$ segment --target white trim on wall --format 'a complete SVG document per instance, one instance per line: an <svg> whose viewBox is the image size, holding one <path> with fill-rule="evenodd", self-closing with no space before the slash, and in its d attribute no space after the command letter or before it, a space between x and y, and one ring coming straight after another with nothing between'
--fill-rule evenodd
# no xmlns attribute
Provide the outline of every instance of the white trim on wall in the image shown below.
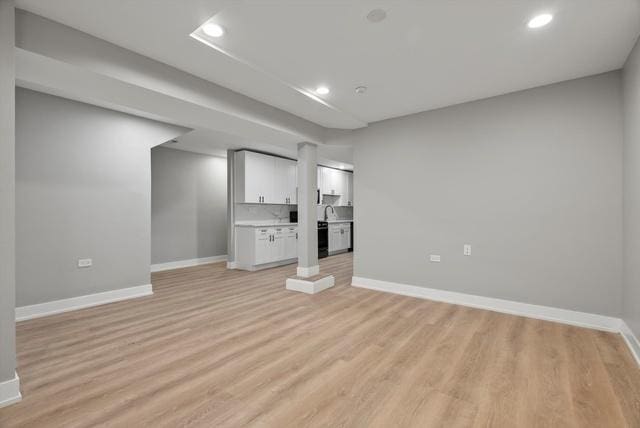
<svg viewBox="0 0 640 428"><path fill-rule="evenodd" d="M144 296L153 295L152 284L145 285L109 291L59 300L26 306L17 307L15 311L16 315L16 321L22 321L46 316L71 311L105 304Z"/></svg>
<svg viewBox="0 0 640 428"><path fill-rule="evenodd" d="M20 384L19 377L16 372L14 378L0 383L0 408L19 402L22 398L20 391Z"/></svg>
<svg viewBox="0 0 640 428"><path fill-rule="evenodd" d="M353 276L352 285L358 287L397 294L466 306L498 312L573 325L612 332L620 332L620 319L613 317L531 304L448 291L359 277Z"/></svg>
<svg viewBox="0 0 640 428"><path fill-rule="evenodd" d="M158 272L162 271L175 269L195 266L212 263L224 261L228 258L226 254L211 257L191 259L164 263L156 264L151 265L151 272Z"/></svg>
<svg viewBox="0 0 640 428"><path fill-rule="evenodd" d="M549 321L621 334L636 361L640 366L640 341L624 321L619 318L570 310L531 304L448 291L353 276L351 285L356 287L454 304L514 315Z"/></svg>

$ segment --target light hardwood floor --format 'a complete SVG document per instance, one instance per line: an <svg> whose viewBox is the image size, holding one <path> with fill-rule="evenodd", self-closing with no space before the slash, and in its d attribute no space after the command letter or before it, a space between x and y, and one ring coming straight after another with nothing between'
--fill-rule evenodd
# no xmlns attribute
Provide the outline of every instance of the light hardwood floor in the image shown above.
<svg viewBox="0 0 640 428"><path fill-rule="evenodd" d="M322 260L322 271L335 274L337 286L314 297L284 290L285 278L295 273L295 265L252 273L226 270L222 263L153 274L154 296L20 323L17 330L18 362L24 401L0 411L0 427L81 427L108 426L289 427L322 426L393 427L400 426L485 427L640 427L640 372L619 335L350 287L352 256L348 254Z"/></svg>

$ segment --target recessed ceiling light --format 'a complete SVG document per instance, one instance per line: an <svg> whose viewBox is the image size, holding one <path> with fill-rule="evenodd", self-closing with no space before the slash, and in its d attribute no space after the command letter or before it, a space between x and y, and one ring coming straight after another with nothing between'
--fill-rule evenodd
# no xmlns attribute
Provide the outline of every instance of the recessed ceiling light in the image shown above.
<svg viewBox="0 0 640 428"><path fill-rule="evenodd" d="M531 19L528 23L528 27L533 29L543 27L550 23L553 19L553 15L549 14L540 14Z"/></svg>
<svg viewBox="0 0 640 428"><path fill-rule="evenodd" d="M358 94L362 94L366 92L367 91L367 87L365 86L359 86L355 88L355 92Z"/></svg>
<svg viewBox="0 0 640 428"><path fill-rule="evenodd" d="M387 14L386 13L383 9L374 9L369 12L366 17L370 22L376 23L380 22L385 19Z"/></svg>
<svg viewBox="0 0 640 428"><path fill-rule="evenodd" d="M316 88L315 92L320 95L325 95L329 93L330 91L328 87L324 86L320 86Z"/></svg>
<svg viewBox="0 0 640 428"><path fill-rule="evenodd" d="M220 25L212 23L206 23L202 28L203 32L207 35L213 37L221 37L225 33L224 29Z"/></svg>

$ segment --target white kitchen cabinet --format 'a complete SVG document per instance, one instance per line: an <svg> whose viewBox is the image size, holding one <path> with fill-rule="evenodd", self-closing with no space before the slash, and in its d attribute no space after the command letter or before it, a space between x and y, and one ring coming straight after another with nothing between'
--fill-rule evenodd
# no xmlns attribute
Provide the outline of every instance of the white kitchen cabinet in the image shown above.
<svg viewBox="0 0 640 428"><path fill-rule="evenodd" d="M275 167L274 172L275 176L274 197L274 203L283 204L297 204L297 162L288 159L280 158L275 158Z"/></svg>
<svg viewBox="0 0 640 428"><path fill-rule="evenodd" d="M285 243L285 247L284 254L285 259L292 259L297 258L297 244L298 238L297 227L288 227L285 233L285 237L284 239Z"/></svg>
<svg viewBox="0 0 640 428"><path fill-rule="evenodd" d="M321 191L323 195L339 195L341 194L339 174L340 171L330 168L324 167L320 167L322 172L322 184Z"/></svg>
<svg viewBox="0 0 640 428"><path fill-rule="evenodd" d="M334 254L347 251L350 247L351 240L350 237L351 227L350 223L338 223L334 224L329 224L329 254Z"/></svg>
<svg viewBox="0 0 640 428"><path fill-rule="evenodd" d="M240 151L235 153L235 201L241 203L275 203L275 174L276 166L275 157L247 151Z"/></svg>
<svg viewBox="0 0 640 428"><path fill-rule="evenodd" d="M292 160L248 151L240 151L235 153L235 202L241 203L297 204L297 162Z"/></svg>
<svg viewBox="0 0 640 428"><path fill-rule="evenodd" d="M337 197L332 205L341 206L353 206L352 199L353 175L351 172L344 171L326 167L320 166L318 175L319 179L319 185L322 195L335 195Z"/></svg>
<svg viewBox="0 0 640 428"><path fill-rule="evenodd" d="M286 259L286 235L285 228L275 228L275 232L273 236L273 254L271 262L279 261Z"/></svg>
<svg viewBox="0 0 640 428"><path fill-rule="evenodd" d="M275 258L274 238L275 230L270 228L263 228L259 229L255 229L254 260L255 264L258 265L272 262Z"/></svg>
<svg viewBox="0 0 640 428"><path fill-rule="evenodd" d="M249 226L236 226L236 259L238 269L255 270L266 267L270 267L295 261L297 257L297 226L291 226L255 227Z"/></svg>
<svg viewBox="0 0 640 428"><path fill-rule="evenodd" d="M353 206L353 181L354 177L353 173L347 173L347 196L345 199L345 205L349 206Z"/></svg>

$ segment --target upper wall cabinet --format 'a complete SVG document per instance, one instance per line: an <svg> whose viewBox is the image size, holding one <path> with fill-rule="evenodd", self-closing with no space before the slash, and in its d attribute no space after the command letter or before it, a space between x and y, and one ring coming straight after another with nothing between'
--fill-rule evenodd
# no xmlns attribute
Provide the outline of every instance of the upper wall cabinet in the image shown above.
<svg viewBox="0 0 640 428"><path fill-rule="evenodd" d="M248 151L237 151L235 155L235 202L242 203L297 204L297 161ZM335 206L353 206L353 173L331 168L319 166L317 177L321 196L320 200Z"/></svg>
<svg viewBox="0 0 640 428"><path fill-rule="evenodd" d="M291 160L248 151L240 151L235 153L235 201L239 203L260 203L283 204L297 204L297 163Z"/></svg>
<svg viewBox="0 0 640 428"><path fill-rule="evenodd" d="M319 187L324 200L330 199L333 200L332 205L345 206L352 206L352 186L353 174L349 172L320 166L318 175L319 179ZM327 198L323 197L328 195L332 195Z"/></svg>
<svg viewBox="0 0 640 428"><path fill-rule="evenodd" d="M280 158L275 158L275 183L273 203L282 204L297 204L297 162L288 159Z"/></svg>

